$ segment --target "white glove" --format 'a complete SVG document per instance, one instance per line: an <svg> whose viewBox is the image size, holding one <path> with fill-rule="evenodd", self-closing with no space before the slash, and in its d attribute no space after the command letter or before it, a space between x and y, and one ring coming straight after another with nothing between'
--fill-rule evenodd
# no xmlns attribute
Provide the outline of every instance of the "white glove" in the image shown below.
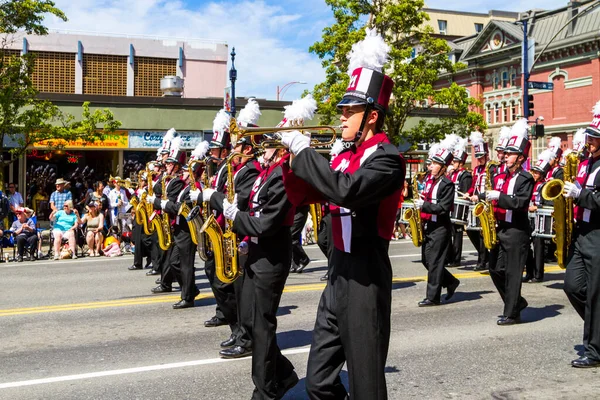
<svg viewBox="0 0 600 400"><path fill-rule="evenodd" d="M166 206L166 205L168 202L168 200L161 200L160 205L161 203L161 209L164 210Z"/></svg>
<svg viewBox="0 0 600 400"><path fill-rule="evenodd" d="M421 209L424 203L424 200L423 200L419 198L419 199L414 200L414 202L415 208L420 209Z"/></svg>
<svg viewBox="0 0 600 400"><path fill-rule="evenodd" d="M281 140L283 145L285 146L295 155L299 154L303 150L310 147L310 138L302 134L298 131L286 131L281 134L282 139Z"/></svg>
<svg viewBox="0 0 600 400"><path fill-rule="evenodd" d="M239 243L238 247L238 251L239 253L244 255L248 254L249 250L249 246L248 243L249 242L243 241Z"/></svg>
<svg viewBox="0 0 600 400"><path fill-rule="evenodd" d="M151 195L147 195L146 198L146 202L149 204L153 204L156 198L157 197L153 194Z"/></svg>
<svg viewBox="0 0 600 400"><path fill-rule="evenodd" d="M208 188L209 189L204 189L204 191L202 193L202 198L203 202L208 202L215 191L216 190L212 189Z"/></svg>
<svg viewBox="0 0 600 400"><path fill-rule="evenodd" d="M489 201L498 200L500 195L500 192L496 190L492 190L490 191L486 191L486 200Z"/></svg>
<svg viewBox="0 0 600 400"><path fill-rule="evenodd" d="M564 196L576 199L580 196L581 190L576 184L569 182L565 182L563 192Z"/></svg>
<svg viewBox="0 0 600 400"><path fill-rule="evenodd" d="M191 189L189 193L191 201L196 202L201 193L201 191L196 189L193 189L192 191Z"/></svg>
<svg viewBox="0 0 600 400"><path fill-rule="evenodd" d="M225 218L232 221L235 220L235 217L239 211L238 207L237 206L237 194L234 198L234 199L233 203L229 203L229 202L226 197L223 201L223 214Z"/></svg>

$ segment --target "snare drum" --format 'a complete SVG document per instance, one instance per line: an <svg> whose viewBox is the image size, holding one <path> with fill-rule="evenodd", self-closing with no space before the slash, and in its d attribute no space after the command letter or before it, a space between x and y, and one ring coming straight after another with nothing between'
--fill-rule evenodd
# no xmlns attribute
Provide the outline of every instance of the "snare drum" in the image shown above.
<svg viewBox="0 0 600 400"><path fill-rule="evenodd" d="M475 203L469 206L468 217L467 225L466 229L468 230L477 231L481 231L481 224L479 218L477 218L474 214Z"/></svg>
<svg viewBox="0 0 600 400"><path fill-rule="evenodd" d="M454 199L454 206L453 210L451 214L451 222L455 224L466 225L468 224L469 214L469 209L472 203L470 201L463 199Z"/></svg>
<svg viewBox="0 0 600 400"><path fill-rule="evenodd" d="M538 208L534 215L534 231L532 232L532 236L546 238L553 238L555 234L553 226L554 224L554 219L552 215L554 209L545 207L543 208Z"/></svg>
<svg viewBox="0 0 600 400"><path fill-rule="evenodd" d="M409 203L403 202L400 212L400 217L399 222L405 225L406 225L410 224L408 223L410 222L404 219L404 214L407 209L412 209L414 208L414 204L413 203Z"/></svg>

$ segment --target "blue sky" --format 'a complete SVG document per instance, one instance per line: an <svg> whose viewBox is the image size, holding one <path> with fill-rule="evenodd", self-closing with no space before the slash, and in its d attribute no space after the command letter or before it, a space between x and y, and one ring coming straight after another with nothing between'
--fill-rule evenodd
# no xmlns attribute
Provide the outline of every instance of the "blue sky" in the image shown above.
<svg viewBox="0 0 600 400"><path fill-rule="evenodd" d="M106 33L135 34L190 38L203 38L224 41L237 50L236 65L239 74L235 92L239 96L256 96L260 98L275 99L276 87L291 81L307 81L306 85L293 84L285 94L284 100L296 99L304 89L310 89L325 77L319 59L308 52L308 47L321 38L322 29L333 22L332 12L323 0L229 0L225 1L181 0L54 0L59 8L63 10L69 19L66 23L51 18L46 22L50 28L56 29ZM446 0L430 0L425 2L429 8L447 9L450 4L454 10L485 12L491 9L522 11L533 8L553 9L567 4L568 0L523 0L489 1L455 0L450 3Z"/></svg>

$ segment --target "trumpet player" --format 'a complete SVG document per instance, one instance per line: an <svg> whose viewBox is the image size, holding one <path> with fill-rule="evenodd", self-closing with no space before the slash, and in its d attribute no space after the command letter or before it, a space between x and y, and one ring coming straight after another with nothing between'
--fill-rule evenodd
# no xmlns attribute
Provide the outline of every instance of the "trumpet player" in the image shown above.
<svg viewBox="0 0 600 400"><path fill-rule="evenodd" d="M424 235L424 241L422 247L422 262L428 272L427 287L425 299L418 303L419 307L435 306L441 304L441 291L443 287L447 288L446 302L452 298L460 282L445 267L445 262L450 244L450 238L451 226L450 215L453 205L455 190L453 182L445 176L445 170L452 162L454 158L453 154L455 143L455 138L451 136L446 138L437 148L431 159L431 163L429 167L430 177L427 182L423 194L424 199L419 197L414 200L416 208L421 210L421 220L425 222Z"/></svg>
<svg viewBox="0 0 600 400"><path fill-rule="evenodd" d="M573 367L581 368L600 367L600 253L598 249L600 242L600 101L593 108L593 120L586 132L589 158L580 163L575 183L566 182L564 188L564 195L574 199L576 224L570 251L572 255L566 269L564 288L566 295L577 312L584 321L583 330L583 338L584 354L571 362Z"/></svg>
<svg viewBox="0 0 600 400"><path fill-rule="evenodd" d="M385 371L390 332L392 273L388 252L390 239L393 232L396 212L405 176L405 164L396 147L391 144L382 129L394 81L381 72L381 60L387 59L389 48L374 30L367 29L367 38L353 46L350 61L350 83L338 107L341 114L342 141L353 143L351 147L337 156L331 165L310 146L310 139L297 131L285 132L281 141L294 154L290 164L292 171L285 175L287 193L294 205L329 201L331 214L333 250L330 261L330 276L319 303L307 368L306 389L310 399L344 398L348 395L339 375L343 365L347 364L351 397L358 399L387 399Z"/></svg>
<svg viewBox="0 0 600 400"><path fill-rule="evenodd" d="M527 172L523 170L522 165L527 159L530 147L530 143L527 138L528 132L528 123L526 119L518 120L511 130L511 136L505 148L506 168L506 173L496 175L493 189L479 195L479 199L491 202L494 208L494 216L497 223L496 232L498 243L490 252L490 260L489 269L492 280L504 303L504 311L502 316L496 321L499 326L512 325L520 322L520 313L529 303L521 296L522 274L523 267L526 263L529 241L530 230L528 216L528 208L533 190L533 177Z"/></svg>
<svg viewBox="0 0 600 400"><path fill-rule="evenodd" d="M176 218L177 214L163 209L162 197L166 196L167 200L175 203L184 186L184 182L178 177L181 171L182 164L185 163L185 152L180 150L181 142L181 137L175 137L171 142L169 152L165 162L167 176L172 176L165 185L166 194L163 194L161 189L161 197L159 197L159 191L147 196L146 201L154 206L155 210L161 211L161 215L167 212L170 222ZM164 258L165 260L162 266L160 283L150 291L156 293L171 292L174 279L181 285L181 281L179 272L179 254L173 251L173 245L165 252ZM172 228L169 225L168 229Z"/></svg>

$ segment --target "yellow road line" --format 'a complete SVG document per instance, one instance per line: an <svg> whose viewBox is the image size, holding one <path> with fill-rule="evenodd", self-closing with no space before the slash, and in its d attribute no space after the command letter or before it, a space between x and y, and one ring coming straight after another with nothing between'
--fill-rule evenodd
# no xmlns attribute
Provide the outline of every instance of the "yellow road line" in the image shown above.
<svg viewBox="0 0 600 400"><path fill-rule="evenodd" d="M9 316L35 314L68 311L130 306L135 305L168 303L176 301L181 298L179 295L162 296L137 298L133 299L123 299L104 301L57 305L24 308L0 309L0 317ZM326 283L316 283L312 284L306 284L290 285L285 287L284 292L288 293L314 291L320 291L324 289ZM478 272L471 271L462 273L453 273L455 277L461 279L471 279L487 277L489 275ZM392 283L417 282L426 281L427 276L417 276L419 277L394 278ZM201 300L215 297L212 293L198 295L195 300ZM556 266L545 268L545 272L549 272L564 271L564 270Z"/></svg>

